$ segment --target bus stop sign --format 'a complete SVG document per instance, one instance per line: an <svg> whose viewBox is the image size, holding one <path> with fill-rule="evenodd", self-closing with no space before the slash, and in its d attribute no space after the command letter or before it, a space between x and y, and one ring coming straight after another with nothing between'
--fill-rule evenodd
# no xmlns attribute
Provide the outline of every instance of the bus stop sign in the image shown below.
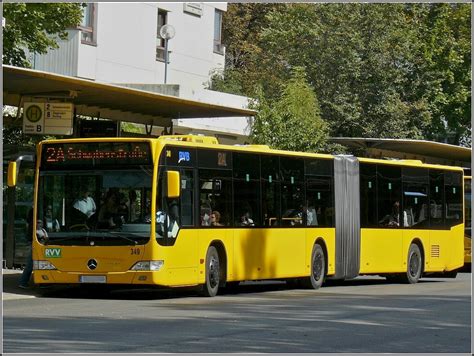
<svg viewBox="0 0 474 356"><path fill-rule="evenodd" d="M68 135L72 135L73 131L73 103L55 103L33 102L24 102L23 131L26 134L35 134Z"/></svg>

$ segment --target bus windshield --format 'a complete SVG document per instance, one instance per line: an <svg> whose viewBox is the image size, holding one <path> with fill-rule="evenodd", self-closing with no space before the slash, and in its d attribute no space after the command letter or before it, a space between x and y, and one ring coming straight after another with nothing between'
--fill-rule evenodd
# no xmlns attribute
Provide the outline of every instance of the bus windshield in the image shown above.
<svg viewBox="0 0 474 356"><path fill-rule="evenodd" d="M40 172L37 225L37 235L39 242L47 244L72 245L132 245L145 243L149 240L150 232L150 200L152 176L152 167L142 167L138 169L132 169L92 171L82 170L68 171Z"/></svg>
<svg viewBox="0 0 474 356"><path fill-rule="evenodd" d="M36 234L40 243L67 245L133 245L146 243L150 236L150 220L152 176L153 169L150 146L147 142L123 141L84 142L55 142L43 144L41 153L36 222Z"/></svg>

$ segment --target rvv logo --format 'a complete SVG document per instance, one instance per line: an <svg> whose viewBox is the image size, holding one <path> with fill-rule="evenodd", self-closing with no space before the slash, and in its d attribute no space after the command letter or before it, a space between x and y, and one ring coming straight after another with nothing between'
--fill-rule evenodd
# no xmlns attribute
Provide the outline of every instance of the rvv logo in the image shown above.
<svg viewBox="0 0 474 356"><path fill-rule="evenodd" d="M61 256L61 249L59 248L49 248L45 249L45 257L48 258L60 258Z"/></svg>

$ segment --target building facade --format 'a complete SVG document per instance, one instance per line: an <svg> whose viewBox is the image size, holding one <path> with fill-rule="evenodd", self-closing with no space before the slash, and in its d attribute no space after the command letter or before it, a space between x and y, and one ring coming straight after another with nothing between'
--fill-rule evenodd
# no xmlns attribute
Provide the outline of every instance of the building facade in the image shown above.
<svg viewBox="0 0 474 356"><path fill-rule="evenodd" d="M137 87L143 90L155 91L194 100L236 107L247 107L249 98L206 90L212 73L224 69L225 48L222 44L222 17L227 8L227 3L88 3L84 11L83 23L77 28L67 30L69 35L67 41L59 41L59 48L44 55L33 55L31 60L34 69L103 82ZM175 119L175 132L186 133L214 133L232 137L240 143L248 135L249 118L213 119L204 118L188 120ZM171 25L175 36L167 41L159 34L164 25ZM168 55L168 64L164 62Z"/></svg>

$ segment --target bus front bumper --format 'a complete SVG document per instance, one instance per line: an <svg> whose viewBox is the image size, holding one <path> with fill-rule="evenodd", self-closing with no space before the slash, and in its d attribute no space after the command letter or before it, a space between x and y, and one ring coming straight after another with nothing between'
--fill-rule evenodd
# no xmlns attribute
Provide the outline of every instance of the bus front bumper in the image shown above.
<svg viewBox="0 0 474 356"><path fill-rule="evenodd" d="M145 271L108 272L108 273L69 272L54 270L35 270L33 274L35 284L118 284L141 285L160 285L164 286L168 285L167 281L161 276L159 272Z"/></svg>

